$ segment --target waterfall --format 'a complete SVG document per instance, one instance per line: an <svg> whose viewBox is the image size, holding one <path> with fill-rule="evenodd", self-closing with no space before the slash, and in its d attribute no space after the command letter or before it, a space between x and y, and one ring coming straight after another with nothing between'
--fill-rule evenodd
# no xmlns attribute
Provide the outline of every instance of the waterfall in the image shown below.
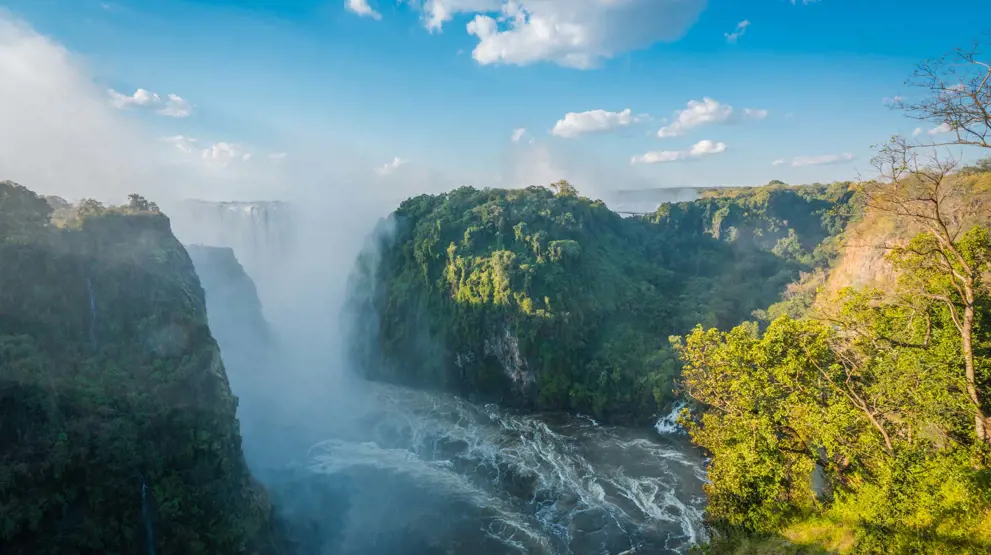
<svg viewBox="0 0 991 555"><path fill-rule="evenodd" d="M143 478L142 480L141 493L142 517L144 522L146 533L147 551L148 555L155 555L153 531L150 510L147 497L147 485Z"/></svg>
<svg viewBox="0 0 991 555"><path fill-rule="evenodd" d="M96 336L95 332L96 322L96 308L91 279L87 276L86 283L88 293L90 312L90 319L89 334L91 343L94 348L96 347Z"/></svg>
<svg viewBox="0 0 991 555"><path fill-rule="evenodd" d="M684 433L684 428L677 422L680 412L687 406L682 401L674 404L671 411L668 415L661 417L655 424L656 431L660 434L680 434Z"/></svg>

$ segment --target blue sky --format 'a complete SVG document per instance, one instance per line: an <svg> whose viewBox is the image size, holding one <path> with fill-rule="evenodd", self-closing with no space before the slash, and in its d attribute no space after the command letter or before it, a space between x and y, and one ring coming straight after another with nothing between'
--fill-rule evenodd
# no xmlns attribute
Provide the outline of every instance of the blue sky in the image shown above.
<svg viewBox="0 0 991 555"><path fill-rule="evenodd" d="M88 76L100 87L131 96L140 88L159 95L145 105L126 99L118 101L122 117L134 119L154 136L196 139L195 143L172 145L197 154L206 148L217 157L292 155L303 143L315 150L346 145L368 160L368 175L399 180L409 168L429 169L444 182L484 186L536 184L563 176L594 189L699 185L754 185L777 179L795 183L851 178L866 170L871 146L896 133L910 134L917 124L884 107L882 98L911 94L902 85L916 63L977 39L988 23L961 14L982 12L986 0L952 0L933 10L931 2L883 0L710 0L365 0L368 10L357 0L16 0L0 3L38 32L78 56ZM163 116L169 93L180 96L179 110ZM682 122L660 138L657 133L680 117ZM518 19L498 21L499 9ZM511 140L516 129L526 130L518 142ZM427 26L449 14L439 29ZM679 115L694 100L700 108ZM570 124L551 130L573 112Z"/></svg>

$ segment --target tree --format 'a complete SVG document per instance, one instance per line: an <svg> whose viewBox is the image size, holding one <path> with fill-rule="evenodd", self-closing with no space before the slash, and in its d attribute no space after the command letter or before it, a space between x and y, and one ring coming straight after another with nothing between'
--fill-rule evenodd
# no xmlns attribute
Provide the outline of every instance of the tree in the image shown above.
<svg viewBox="0 0 991 555"><path fill-rule="evenodd" d="M959 48L935 60L927 60L920 64L906 85L924 92L923 98L916 101L899 100L892 104L894 108L905 112L909 117L934 124L956 134L955 139L926 144L922 146L947 145L964 145L991 148L991 55L984 53L988 45L978 41L968 48Z"/></svg>
<svg viewBox="0 0 991 555"><path fill-rule="evenodd" d="M18 237L27 237L48 224L53 210L46 200L28 189L16 183L9 181L0 181L0 240Z"/></svg>
<svg viewBox="0 0 991 555"><path fill-rule="evenodd" d="M935 152L922 161L917 150L897 136L883 147L872 161L880 177L862 184L868 207L893 216L902 223L917 227L924 232L905 245L882 245L889 253L889 257L903 273L902 283L906 296L920 296L941 303L946 307L959 334L967 394L975 412L975 433L979 440L991 443L991 421L988 416L986 395L980 389L976 374L974 338L977 309L982 295L987 295L981 277L990 268L991 248L985 221L991 210L986 200L970 193L964 181L953 175L957 162L953 159L943 159Z"/></svg>
<svg viewBox="0 0 991 555"><path fill-rule="evenodd" d="M559 196L568 196L577 197L578 193L577 189L567 181L563 179L550 185L551 189Z"/></svg>
<svg viewBox="0 0 991 555"><path fill-rule="evenodd" d="M986 157L977 161L972 165L961 168L960 173L966 175L991 172L991 157Z"/></svg>
<svg viewBox="0 0 991 555"><path fill-rule="evenodd" d="M128 195L129 202L128 207L130 210L138 212L158 212L158 207L156 203L150 202L142 196L134 193Z"/></svg>

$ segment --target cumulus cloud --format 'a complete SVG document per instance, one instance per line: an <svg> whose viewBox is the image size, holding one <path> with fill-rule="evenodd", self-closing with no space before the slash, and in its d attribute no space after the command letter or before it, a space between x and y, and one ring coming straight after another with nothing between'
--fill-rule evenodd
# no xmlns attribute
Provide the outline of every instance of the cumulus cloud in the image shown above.
<svg viewBox="0 0 991 555"><path fill-rule="evenodd" d="M459 13L488 13L500 11L502 0L427 0L421 5L424 13L424 24L430 32L439 32L446 23Z"/></svg>
<svg viewBox="0 0 991 555"><path fill-rule="evenodd" d="M795 167L827 165L840 163L853 160L854 156L850 153L844 153L842 154L833 154L814 156L802 156L796 157L790 160L782 159L778 159L772 162L773 166L788 165Z"/></svg>
<svg viewBox="0 0 991 555"><path fill-rule="evenodd" d="M513 143L518 143L523 137L526 133L526 128L518 128L513 131L511 138Z"/></svg>
<svg viewBox="0 0 991 555"><path fill-rule="evenodd" d="M368 4L368 0L346 0L345 8L350 11L362 17L370 17L376 20L381 20L381 14L376 11Z"/></svg>
<svg viewBox="0 0 991 555"><path fill-rule="evenodd" d="M390 162L386 163L379 167L375 168L375 173L381 176L389 175L393 173L400 167L406 164L408 161L398 158L400 157L396 157Z"/></svg>
<svg viewBox="0 0 991 555"><path fill-rule="evenodd" d="M184 118L189 116L192 111L192 106L186 99L174 94L169 94L166 101L165 106L158 111L159 114L166 116L178 118Z"/></svg>
<svg viewBox="0 0 991 555"><path fill-rule="evenodd" d="M123 94L113 89L108 89L111 105L119 109L124 109L133 107L138 108L152 109L157 108L156 113L167 117L182 118L188 117L192 112L192 106L187 100L175 94L168 94L164 102L158 94L139 87L132 95Z"/></svg>
<svg viewBox="0 0 991 555"><path fill-rule="evenodd" d="M698 158L710 155L720 154L726 151L727 145L722 142L716 142L709 140L702 140L692 146L690 149L678 151L670 150L648 152L642 155L631 158L631 164L650 164L671 162L693 158Z"/></svg>
<svg viewBox="0 0 991 555"><path fill-rule="evenodd" d="M633 116L631 110L627 108L621 112L612 112L600 109L577 113L573 112L567 113L563 119L557 121L551 133L556 136L564 138L574 138L584 134L608 131L622 127L628 126L640 119Z"/></svg>
<svg viewBox="0 0 991 555"><path fill-rule="evenodd" d="M709 97L704 97L701 101L693 100L689 101L686 108L675 113L673 122L661 128L657 133L658 137L664 138L680 136L692 129L711 124L734 123L743 119L758 120L765 119L768 115L768 110L746 108L740 112L735 111L733 107L719 102Z"/></svg>
<svg viewBox="0 0 991 555"><path fill-rule="evenodd" d="M432 32L440 31L443 25L459 14L475 15L467 25L467 32L479 41L471 54L478 63L524 65L540 62L550 62L566 67L585 69L594 67L617 54L647 47L655 43L678 40L693 25L706 4L705 0L412 0L407 1L422 7L425 25Z"/></svg>
<svg viewBox="0 0 991 555"><path fill-rule="evenodd" d="M126 95L118 92L112 89L107 90L111 100L111 104L116 107L121 109L131 106L144 107L156 105L161 102L161 98L155 93L139 88L131 95Z"/></svg>
<svg viewBox="0 0 991 555"><path fill-rule="evenodd" d="M751 24L749 20L745 20L738 23L734 31L730 33L723 33L728 43L732 44L736 44L739 38L744 35L747 29Z"/></svg>
<svg viewBox="0 0 991 555"><path fill-rule="evenodd" d="M926 131L928 135L936 135L948 133L953 131L952 126L948 123L945 122L937 126Z"/></svg>

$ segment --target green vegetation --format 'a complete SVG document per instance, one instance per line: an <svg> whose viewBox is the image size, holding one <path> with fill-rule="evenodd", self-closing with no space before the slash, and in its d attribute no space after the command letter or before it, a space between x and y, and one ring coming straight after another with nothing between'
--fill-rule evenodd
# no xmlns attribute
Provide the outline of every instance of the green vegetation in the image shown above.
<svg viewBox="0 0 991 555"><path fill-rule="evenodd" d="M51 223L53 207L43 198L12 182L0 182L0 545L6 554L139 553L154 552L200 554L273 552L275 537L271 506L265 491L253 480L244 462L235 411L238 401L231 393L219 351L207 325L203 293L188 255L170 231L169 221L154 205L135 195L125 207L106 207L89 200L71 210L66 203L51 199L62 215L58 226Z"/></svg>
<svg viewBox="0 0 991 555"><path fill-rule="evenodd" d="M951 161L906 162L905 150L883 151L877 160L882 178L860 185L867 210L865 217L883 238L887 227L902 230L893 242L877 240L863 230L847 238L850 249L882 250L895 279L883 289L870 286L841 288L835 298L823 293L803 314L778 316L762 333L756 324L745 324L726 332L698 327L676 345L684 365L681 382L684 392L699 404L700 410L685 412L681 418L694 442L710 452L707 516L717 535L710 550L718 553L777 552L772 546L788 538L788 546L812 545L843 553L991 553L991 398L991 291L987 279L991 269L991 182L972 171L955 172Z"/></svg>
<svg viewBox="0 0 991 555"><path fill-rule="evenodd" d="M561 181L551 186L512 190L462 188L444 195L425 195L406 200L393 215L393 229L366 255L379 254L378 264L360 263L361 284L376 317L368 326L378 331L378 344L364 348L366 374L373 378L427 387L443 387L507 403L540 409L582 411L613 421L644 421L670 402L672 385L679 365L665 337L687 331L700 322L712 326L733 326L776 300L786 285L830 259L830 241L850 218L853 196L848 184L800 188L780 185L708 194L700 201L663 206L648 217L623 219L600 202L581 197L572 185Z"/></svg>

